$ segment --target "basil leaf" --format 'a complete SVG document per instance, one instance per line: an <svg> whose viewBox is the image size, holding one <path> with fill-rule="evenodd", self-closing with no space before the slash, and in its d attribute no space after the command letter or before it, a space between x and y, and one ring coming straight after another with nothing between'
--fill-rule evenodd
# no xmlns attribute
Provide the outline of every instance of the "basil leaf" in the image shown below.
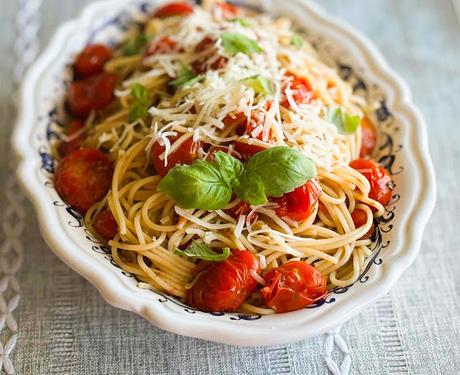
<svg viewBox="0 0 460 375"><path fill-rule="evenodd" d="M244 18L237 18L230 19L230 23L231 22L239 23L241 26L246 27L252 27L253 25L250 21Z"/></svg>
<svg viewBox="0 0 460 375"><path fill-rule="evenodd" d="M292 191L316 175L316 166L312 160L299 151L285 146L277 146L260 152L251 157L246 165L246 170L250 173L258 176L264 185L266 195L276 197L282 196L284 194Z"/></svg>
<svg viewBox="0 0 460 375"><path fill-rule="evenodd" d="M146 87L139 83L133 83L131 90L131 95L134 99L132 104L131 104L128 116L128 121L133 122L140 118L145 118L148 114L148 109L150 105L150 95Z"/></svg>
<svg viewBox="0 0 460 375"><path fill-rule="evenodd" d="M262 49L256 41L245 36L239 33L223 32L220 37L225 51L231 54L236 54L240 52L249 55L253 53L259 53L263 51Z"/></svg>
<svg viewBox="0 0 460 375"><path fill-rule="evenodd" d="M201 75L196 75L190 68L186 67L182 67L181 71L179 72L179 76L174 80L170 83L174 86L177 87L182 87L187 85L191 85L196 82L200 80L202 77Z"/></svg>
<svg viewBox="0 0 460 375"><path fill-rule="evenodd" d="M301 47L302 47L304 42L302 37L298 34L293 34L291 39L291 43L292 45L300 48Z"/></svg>
<svg viewBox="0 0 460 375"><path fill-rule="evenodd" d="M194 241L184 250L176 249L176 253L183 256L190 257L198 258L207 261L213 261L218 262L225 261L229 257L231 253L230 248L227 247L222 249L223 253L217 253L212 250L209 245L201 241Z"/></svg>
<svg viewBox="0 0 460 375"><path fill-rule="evenodd" d="M256 75L243 79L242 81L245 85L254 89L255 93L259 93L265 95L272 95L274 92L274 88L272 82L271 82L266 78L260 75Z"/></svg>
<svg viewBox="0 0 460 375"><path fill-rule="evenodd" d="M192 208L208 210L215 210L224 208L230 202L232 194L232 189L227 183L227 178L224 177L216 163L197 160L191 165L180 165L172 168L159 184L159 190L165 192L181 206L187 209Z"/></svg>
<svg viewBox="0 0 460 375"><path fill-rule="evenodd" d="M227 184L232 187L236 186L238 183L238 181L244 170L243 164L237 159L226 153L220 151L215 154L214 158L217 165L220 171L222 177Z"/></svg>
<svg viewBox="0 0 460 375"><path fill-rule="evenodd" d="M361 121L360 117L356 115L352 116L349 115L339 107L329 107L327 115L327 120L332 123L337 127L339 134L347 135L354 134L358 127Z"/></svg>
<svg viewBox="0 0 460 375"><path fill-rule="evenodd" d="M145 46L149 41L150 39L147 35L143 34L140 34L135 37L127 41L122 48L122 55L125 56L131 56L139 54Z"/></svg>
<svg viewBox="0 0 460 375"><path fill-rule="evenodd" d="M234 189L235 193L239 199L249 203L256 206L261 205L267 203L267 198L264 185L260 177L255 174L249 172L245 172L241 177L238 185Z"/></svg>

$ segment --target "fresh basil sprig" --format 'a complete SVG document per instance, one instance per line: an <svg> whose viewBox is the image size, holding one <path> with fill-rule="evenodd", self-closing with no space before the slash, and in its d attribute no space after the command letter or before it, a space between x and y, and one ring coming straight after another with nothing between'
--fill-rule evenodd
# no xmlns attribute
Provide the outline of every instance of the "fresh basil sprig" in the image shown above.
<svg viewBox="0 0 460 375"><path fill-rule="evenodd" d="M159 189L167 194L181 206L187 209L197 209L212 210L223 209L230 202L233 192L240 199L253 205L265 204L269 196L278 197L294 190L316 175L316 168L314 162L299 151L285 146L276 146L253 155L245 165L230 155L220 151L215 154L215 161L196 160L192 165L182 165L172 168L160 183Z"/></svg>
<svg viewBox="0 0 460 375"><path fill-rule="evenodd" d="M176 249L176 254L183 256L196 258L201 259L207 261L211 261L218 262L225 261L229 257L231 253L230 248L227 247L222 249L222 253L217 253L212 250L209 245L201 241L194 241L184 250Z"/></svg>
<svg viewBox="0 0 460 375"><path fill-rule="evenodd" d="M302 47L304 42L301 36L300 35L295 33L295 34L292 35L291 40L291 44L294 46L299 48Z"/></svg>
<svg viewBox="0 0 460 375"><path fill-rule="evenodd" d="M123 56L131 56L139 54L146 45L150 40L150 37L144 34L138 34L138 35L131 39L126 42L122 48L122 52Z"/></svg>
<svg viewBox="0 0 460 375"><path fill-rule="evenodd" d="M263 50L255 40L249 38L244 35L239 33L227 32L223 32L220 36L225 51L231 54L236 54L241 52L247 55L250 55L254 53L259 53L263 51Z"/></svg>
<svg viewBox="0 0 460 375"><path fill-rule="evenodd" d="M200 75L195 74L191 69L185 66L183 66L179 73L178 77L170 83L174 86L177 87L189 86L198 81L203 77Z"/></svg>
<svg viewBox="0 0 460 375"><path fill-rule="evenodd" d="M241 26L246 27L252 27L253 25L248 19L236 17L237 18L233 18L229 20L232 22L239 23Z"/></svg>
<svg viewBox="0 0 460 375"><path fill-rule="evenodd" d="M361 121L359 116L355 115L353 116L349 115L339 107L329 107L327 114L327 120L332 123L336 126L339 134L347 135L354 134L358 127Z"/></svg>
<svg viewBox="0 0 460 375"><path fill-rule="evenodd" d="M128 121L133 122L140 118L146 117L148 113L148 109L150 105L150 95L146 87L139 83L134 83L131 88L131 95L133 99L133 102L130 108L128 116Z"/></svg>
<svg viewBox="0 0 460 375"><path fill-rule="evenodd" d="M267 78L260 75L256 75L243 79L242 82L248 87L254 88L253 89L255 93L259 93L263 95L272 95L274 91L273 83L267 79Z"/></svg>

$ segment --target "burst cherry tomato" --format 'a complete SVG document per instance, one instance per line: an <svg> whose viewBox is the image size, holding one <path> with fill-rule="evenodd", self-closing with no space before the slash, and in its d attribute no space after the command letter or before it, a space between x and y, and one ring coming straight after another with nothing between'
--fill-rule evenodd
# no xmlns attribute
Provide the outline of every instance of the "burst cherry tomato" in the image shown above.
<svg viewBox="0 0 460 375"><path fill-rule="evenodd" d="M221 13L222 17L222 18L227 19L237 17L239 14L239 9L236 5L230 4L226 2L221 2L217 5Z"/></svg>
<svg viewBox="0 0 460 375"><path fill-rule="evenodd" d="M74 151L80 148L81 143L84 139L84 134L82 133L77 136L71 140L67 142L66 141L62 141L58 149L60 156L64 157L70 154ZM78 120L70 121L66 130L66 135L71 136L79 132L84 128L84 124Z"/></svg>
<svg viewBox="0 0 460 375"><path fill-rule="evenodd" d="M186 297L186 301L191 306L206 311L216 312L227 311L229 312L237 310L238 308L256 288L257 282L251 274L251 271L259 273L259 265L254 255L250 252L246 250L233 250L231 256L226 260L222 262L204 262L196 267L197 280L187 292Z"/></svg>
<svg viewBox="0 0 460 375"><path fill-rule="evenodd" d="M360 157L363 158L367 157L372 154L376 144L377 137L376 130L374 126L367 117L364 117L361 122L361 133L362 131L361 142Z"/></svg>
<svg viewBox="0 0 460 375"><path fill-rule="evenodd" d="M367 220L367 216L365 211L360 209L355 209L351 214L353 222L355 226L355 228L358 228L364 225L366 225L365 224ZM361 237L363 239L367 239L371 238L375 230L375 226L376 225L372 224L368 232Z"/></svg>
<svg viewBox="0 0 460 375"><path fill-rule="evenodd" d="M263 276L267 286L261 289L261 293L267 306L273 309L278 313L293 311L301 309L310 305L316 301L324 297L326 293L326 281L322 274L312 266L300 261L291 261L269 271Z"/></svg>
<svg viewBox="0 0 460 375"><path fill-rule="evenodd" d="M251 210L250 206L247 202L241 201L235 206L229 209L225 210L226 213L235 219L238 220L240 216L247 215L251 212ZM254 211L248 218L251 223L252 223L256 222L258 218L258 214Z"/></svg>
<svg viewBox="0 0 460 375"><path fill-rule="evenodd" d="M100 212L96 217L94 222L93 227L101 237L107 241L107 242L113 239L117 235L118 231L118 225L113 215L109 210L105 210Z"/></svg>
<svg viewBox="0 0 460 375"><path fill-rule="evenodd" d="M263 132L259 132L254 138L253 132L257 129L259 125L257 121L253 120L248 123L247 118L243 113L238 113L233 117L228 115L223 121L226 126L233 125L237 125L236 134L241 136L246 135L252 138L263 140ZM241 155L241 160L246 161L252 156L257 153L265 150L265 148L257 145L236 141L233 145L235 150ZM273 132L271 128L268 135L268 143L273 139Z"/></svg>
<svg viewBox="0 0 460 375"><path fill-rule="evenodd" d="M74 116L82 118L87 117L92 110L99 110L103 109L110 104L113 98L113 92L116 86L117 80L117 76L109 73L101 73L79 81L73 82L69 87L67 95L67 105L69 110Z"/></svg>
<svg viewBox="0 0 460 375"><path fill-rule="evenodd" d="M144 56L148 56L155 55L171 53L179 51L179 46L177 42L173 39L167 36L164 36L157 39L153 40L145 50Z"/></svg>
<svg viewBox="0 0 460 375"><path fill-rule="evenodd" d="M91 44L86 46L83 50L77 57L75 61L74 66L75 73L78 78L85 78L102 72L105 63L111 58L112 54L111 48L103 44Z"/></svg>
<svg viewBox="0 0 460 375"><path fill-rule="evenodd" d="M74 208L79 212L83 214L94 204L103 199L111 187L113 171L113 163L100 151L96 149L85 148L76 151L65 157L57 167L55 175L55 186L57 191L63 200Z"/></svg>
<svg viewBox="0 0 460 375"><path fill-rule="evenodd" d="M292 192L284 194L282 197L273 199L274 202L278 203L279 207L275 209L277 216L282 217L287 216L297 221L302 221L307 219L311 214L313 212L314 206L318 200L321 193L321 188L317 179L310 180L305 184L297 188Z"/></svg>
<svg viewBox="0 0 460 375"><path fill-rule="evenodd" d="M193 13L193 6L186 2L172 2L165 5L155 10L152 17L165 18L175 16L186 16Z"/></svg>
<svg viewBox="0 0 460 375"><path fill-rule="evenodd" d="M165 147L161 145L159 141L155 142L152 147L151 154L152 161L156 171L160 176L165 176L171 168L179 164L192 164L192 162L198 158L198 151L200 147L201 143L198 141L194 142L192 138L188 138L185 142L182 143L178 149L168 154L167 163L165 167L165 160L160 160L160 155L165 151ZM175 140L174 138L171 142L172 144Z"/></svg>
<svg viewBox="0 0 460 375"><path fill-rule="evenodd" d="M386 206L390 200L392 195L392 180L388 171L383 167L371 160L359 159L351 161L350 166L364 175L369 182L371 187L369 195L370 198L379 202L384 206Z"/></svg>
<svg viewBox="0 0 460 375"><path fill-rule="evenodd" d="M215 57L217 50L214 45L216 40L209 37L206 37L198 43L195 48L195 52L200 53L209 50L208 54L199 60L192 63L192 68L196 74L200 74L204 73L209 70L217 70L223 68L227 62L227 58L223 56ZM210 64L210 59L214 60Z"/></svg>
<svg viewBox="0 0 460 375"><path fill-rule="evenodd" d="M307 104L311 102L315 97L314 92L310 84L306 78L296 76L292 74L288 74L293 78L289 81L284 89L284 93L286 97L286 91L290 90L293 99L296 104ZM280 103L283 107L287 108L291 107L287 98L285 97Z"/></svg>

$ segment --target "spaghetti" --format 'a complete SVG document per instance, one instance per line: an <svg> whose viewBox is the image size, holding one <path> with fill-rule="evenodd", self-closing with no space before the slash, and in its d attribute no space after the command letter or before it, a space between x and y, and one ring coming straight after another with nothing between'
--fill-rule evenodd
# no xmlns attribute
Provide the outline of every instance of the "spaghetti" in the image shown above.
<svg viewBox="0 0 460 375"><path fill-rule="evenodd" d="M385 170L366 158L375 140L375 130L366 115L372 110L372 104L354 94L349 84L342 80L334 69L323 64L307 40L294 32L290 20L283 18L275 19L224 3L211 3L207 9L183 3L173 3L156 10L146 23L128 34L124 43L99 61L99 74L116 76L117 83L112 87L115 97L108 102L91 103L83 115L70 93L67 100L71 115L86 119L79 129L69 134L64 145L73 142L76 152L86 149L99 149L114 165L109 187L90 207L82 209L86 226L94 233L108 242L114 260L122 269L135 275L141 287L167 293L206 310L219 310L190 297L190 290L203 287L203 278L210 266L198 257L185 257L182 252L193 243L203 245L221 255L223 248L247 250L257 262L256 267L247 269L253 286L236 305L222 309L264 314L294 310L307 304L284 306L268 301L264 289L269 287L273 298L274 278L281 281L283 266L301 263L312 266L313 280L322 280L328 289L348 286L357 280L370 254L374 219L382 215L391 194L391 180ZM317 175L281 197L267 197L267 203L256 205L245 202L234 193L226 206L218 209L184 208L158 186L176 165L191 165L194 160L212 164L218 150L244 163L256 154L275 147L283 147L299 151L316 164ZM58 192L71 204L74 194L64 194L62 171L56 178ZM285 280L284 287L303 296L307 292L291 285ZM83 76L75 64L76 76L84 82L96 78ZM324 296L324 292L306 297L310 303ZM103 90L108 84L104 81L91 87ZM70 154L65 156L60 166L69 164ZM295 268L296 275L302 281L302 273Z"/></svg>

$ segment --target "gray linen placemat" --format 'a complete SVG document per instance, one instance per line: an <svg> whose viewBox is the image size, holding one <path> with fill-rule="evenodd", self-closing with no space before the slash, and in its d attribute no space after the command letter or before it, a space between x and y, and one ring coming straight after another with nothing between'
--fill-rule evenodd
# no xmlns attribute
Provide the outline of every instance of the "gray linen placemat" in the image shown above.
<svg viewBox="0 0 460 375"><path fill-rule="evenodd" d="M28 202L16 202L21 198L15 190L5 189L11 160L8 144L14 117L12 102L14 57L11 48L16 38L13 25L17 7L28 0L2 0L0 10L0 178L0 215L3 219L0 234L0 253L2 258L12 236L12 228L24 229L20 238L24 248L24 261L16 276L20 285L20 293L15 292L12 281L4 291L2 281L11 273L0 258L0 326L4 318L9 318L0 336L0 358L5 366L9 360L19 374L238 374L329 374L324 357L334 343L332 356L339 365L344 357L339 348L347 345L350 350L353 374L460 374L460 294L457 288L460 283L460 266L457 255L460 244L460 232L457 228L457 216L460 211L460 127L457 114L460 107L460 28L451 1L409 0L404 1L378 0L356 1L325 0L318 2L368 35L382 51L391 65L405 77L411 86L417 103L426 117L432 154L436 168L438 188L438 203L425 234L421 253L414 265L401 279L391 293L344 325L340 335L330 335L272 348L237 348L179 336L159 330L133 314L113 308L106 304L92 286L60 262L50 251L41 239L33 210ZM56 0L43 0L41 11L42 26L39 33L40 45L44 46L59 23L75 16L88 1ZM13 346L14 326L13 317L18 322L17 344ZM21 297L19 307L11 302L19 293ZM11 354L6 353L10 347L14 347Z"/></svg>

